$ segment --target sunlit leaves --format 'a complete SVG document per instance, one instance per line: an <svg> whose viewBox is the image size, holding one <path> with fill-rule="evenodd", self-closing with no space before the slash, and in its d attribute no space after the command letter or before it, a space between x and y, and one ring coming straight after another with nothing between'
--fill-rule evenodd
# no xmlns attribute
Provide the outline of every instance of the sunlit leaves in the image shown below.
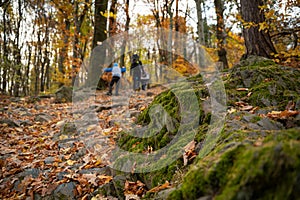
<svg viewBox="0 0 300 200"><path fill-rule="evenodd" d="M108 18L112 18L116 19L117 18L117 14L112 13L114 12L108 12L107 10L104 12L101 11L100 14L105 17Z"/></svg>

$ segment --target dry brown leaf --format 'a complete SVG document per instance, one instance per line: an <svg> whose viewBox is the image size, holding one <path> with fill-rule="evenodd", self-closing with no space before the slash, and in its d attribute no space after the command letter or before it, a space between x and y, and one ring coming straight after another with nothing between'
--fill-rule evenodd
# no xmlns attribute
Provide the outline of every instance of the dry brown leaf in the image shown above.
<svg viewBox="0 0 300 200"><path fill-rule="evenodd" d="M249 105L247 106L245 106L241 107L241 110L244 111L251 111L254 107Z"/></svg>
<svg viewBox="0 0 300 200"><path fill-rule="evenodd" d="M142 196L146 191L145 184L138 180L137 182L131 182L126 180L124 190L124 194L126 195L130 194L134 194L140 196Z"/></svg>
<svg viewBox="0 0 300 200"><path fill-rule="evenodd" d="M98 184L96 180L97 180L97 175L95 174L83 174L82 177L88 180L88 182L94 185L94 186L98 186Z"/></svg>
<svg viewBox="0 0 300 200"><path fill-rule="evenodd" d="M300 112L298 111L285 110L283 111L273 111L267 114L267 117L274 119L286 119L290 117L292 117L299 114Z"/></svg>
<svg viewBox="0 0 300 200"><path fill-rule="evenodd" d="M257 106L253 108L250 112L250 113L254 114L255 112L256 111L260 108Z"/></svg>
<svg viewBox="0 0 300 200"><path fill-rule="evenodd" d="M156 193L162 190L170 188L170 184L167 180L164 184L157 186L148 191L150 193Z"/></svg>
<svg viewBox="0 0 300 200"><path fill-rule="evenodd" d="M103 181L103 184L109 183L113 178L111 177L113 176L101 175L96 176L101 180L102 183Z"/></svg>
<svg viewBox="0 0 300 200"><path fill-rule="evenodd" d="M52 183L48 185L42 189L42 196L50 195L57 187L58 185L57 181L56 183Z"/></svg>
<svg viewBox="0 0 300 200"><path fill-rule="evenodd" d="M242 101L238 101L240 102L235 102L235 105L237 106L244 107L242 106L247 106L248 104Z"/></svg>

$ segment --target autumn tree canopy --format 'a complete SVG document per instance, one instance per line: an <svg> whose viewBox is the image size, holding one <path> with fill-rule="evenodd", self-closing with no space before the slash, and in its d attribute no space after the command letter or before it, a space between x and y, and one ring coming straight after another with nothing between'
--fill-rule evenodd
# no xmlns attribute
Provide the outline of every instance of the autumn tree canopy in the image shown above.
<svg viewBox="0 0 300 200"><path fill-rule="evenodd" d="M242 55L258 55L274 59L276 62L294 66L299 62L299 18L295 17L298 13L296 1L279 2L268 0L262 1L258 0L252 1L232 1L228 0L222 1L196 0L192 1L172 0L161 1L155 0L137 0L133 3L126 0L108 0L104 1L78 0L67 1L49 0L38 1L18 0L5 0L0 2L0 19L1 23L0 46L0 88L3 93L7 93L14 96L37 95L41 93L50 93L63 85L75 85L75 76L80 75L79 82L83 82L87 79L86 74L93 78L87 78L95 80L99 77L93 77L100 68L102 64L90 59L93 49L108 38L120 33L151 25L157 28L161 27L191 35L202 45L215 61L222 62L225 67L231 67L238 62ZM153 49L150 48L138 51L144 58L149 58L147 62L161 63L172 66L178 57L162 50L162 48ZM125 38L121 48L122 54L119 61L123 67L128 65L128 59L125 55L131 55L126 50L127 44ZM100 55L107 56L112 56L108 49ZM169 43L177 39L169 37L165 42Z"/></svg>

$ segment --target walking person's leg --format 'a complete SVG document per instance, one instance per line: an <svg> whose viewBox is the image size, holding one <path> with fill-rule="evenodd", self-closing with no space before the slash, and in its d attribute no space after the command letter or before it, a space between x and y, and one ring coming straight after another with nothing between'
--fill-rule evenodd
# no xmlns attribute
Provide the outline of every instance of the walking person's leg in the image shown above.
<svg viewBox="0 0 300 200"><path fill-rule="evenodd" d="M135 91L137 88L137 83L138 85L137 81L138 82L136 75L134 78L133 76L133 90Z"/></svg>
<svg viewBox="0 0 300 200"><path fill-rule="evenodd" d="M116 87L115 91L116 89L115 94L118 95L119 88L120 84L121 81L119 77L117 77L116 80Z"/></svg>
<svg viewBox="0 0 300 200"><path fill-rule="evenodd" d="M112 77L112 79L109 85L109 93L108 91L107 95L112 95L112 92L113 86L115 82L115 77Z"/></svg>

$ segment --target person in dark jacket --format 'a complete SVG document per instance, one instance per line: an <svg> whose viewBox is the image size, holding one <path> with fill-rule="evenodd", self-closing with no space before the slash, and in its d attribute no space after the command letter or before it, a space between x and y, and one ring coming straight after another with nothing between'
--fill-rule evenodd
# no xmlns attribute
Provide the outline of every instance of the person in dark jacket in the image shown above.
<svg viewBox="0 0 300 200"><path fill-rule="evenodd" d="M136 54L134 54L131 59L130 75L133 77L133 90L137 91L138 90L140 89L141 80L142 68L142 63L139 59L139 56Z"/></svg>

